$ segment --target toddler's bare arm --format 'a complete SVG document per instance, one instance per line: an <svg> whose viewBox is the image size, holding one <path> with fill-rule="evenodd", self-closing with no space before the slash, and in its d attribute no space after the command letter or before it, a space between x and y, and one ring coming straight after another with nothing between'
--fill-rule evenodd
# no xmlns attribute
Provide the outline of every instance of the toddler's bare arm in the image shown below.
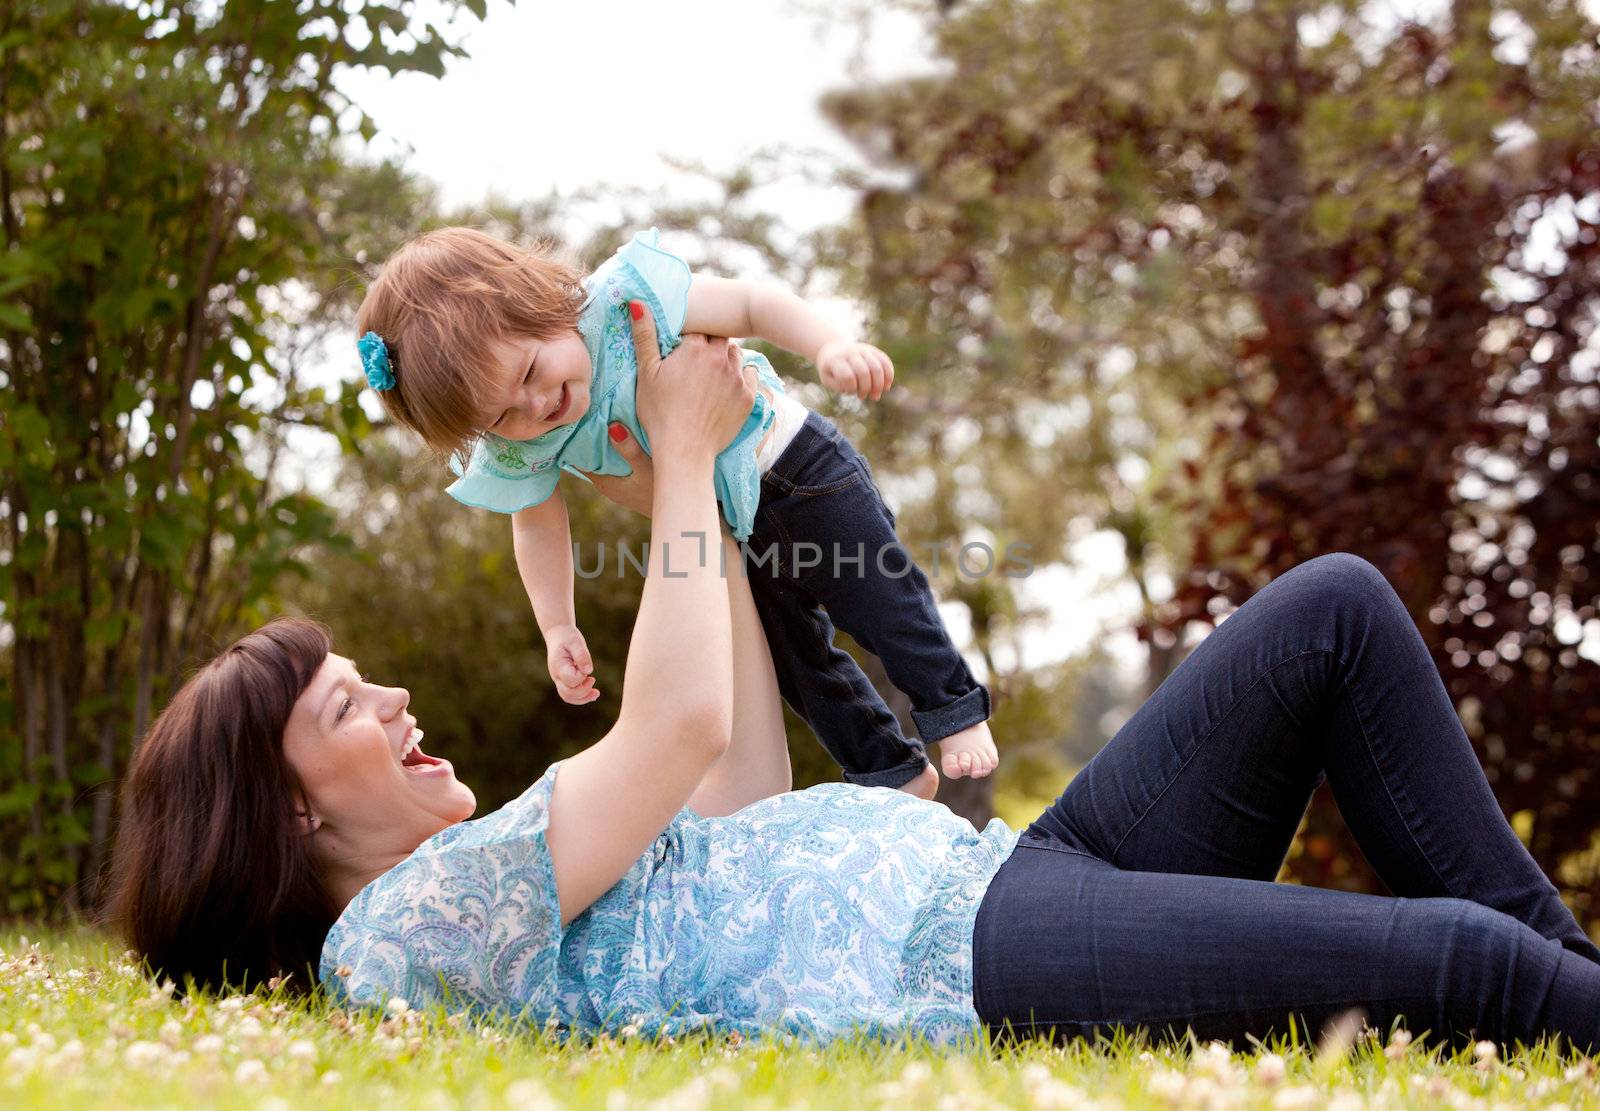
<svg viewBox="0 0 1600 1111"><path fill-rule="evenodd" d="M852 341L799 296L781 286L694 275L689 290L684 331L723 336L753 336L764 339L815 362L824 385L839 392L852 393L864 399L876 400L893 385L893 365L886 353L869 344Z"/></svg>
<svg viewBox="0 0 1600 1111"><path fill-rule="evenodd" d="M576 626L573 593L574 585L570 525L564 498L558 488L543 502L513 514L513 544L518 570L546 643L550 674L564 700L575 705L590 702L599 695L594 686L592 662L582 636Z"/></svg>

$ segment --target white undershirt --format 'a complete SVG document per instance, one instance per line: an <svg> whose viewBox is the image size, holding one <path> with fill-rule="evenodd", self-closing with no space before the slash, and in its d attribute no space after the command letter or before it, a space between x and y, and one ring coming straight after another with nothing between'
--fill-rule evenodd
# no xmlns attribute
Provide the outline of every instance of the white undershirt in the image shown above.
<svg viewBox="0 0 1600 1111"><path fill-rule="evenodd" d="M759 472L765 474L794 439L806 419L808 409L786 392L769 394L775 413L774 422L765 439L757 448L756 457Z"/></svg>

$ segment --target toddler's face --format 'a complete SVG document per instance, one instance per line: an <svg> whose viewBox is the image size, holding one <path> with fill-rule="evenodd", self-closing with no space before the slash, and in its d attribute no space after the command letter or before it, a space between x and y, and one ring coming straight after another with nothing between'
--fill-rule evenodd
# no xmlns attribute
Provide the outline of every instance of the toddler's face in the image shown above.
<svg viewBox="0 0 1600 1111"><path fill-rule="evenodd" d="M589 406L592 369L586 346L576 330L543 340L523 336L497 342L490 348L496 365L496 375L488 394L490 399L481 417L483 429L510 440L527 440L582 418Z"/></svg>

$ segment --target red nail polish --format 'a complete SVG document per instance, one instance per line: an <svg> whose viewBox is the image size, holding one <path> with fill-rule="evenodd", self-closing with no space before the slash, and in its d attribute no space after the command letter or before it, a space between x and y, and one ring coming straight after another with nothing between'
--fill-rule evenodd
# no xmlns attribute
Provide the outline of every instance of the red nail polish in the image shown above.
<svg viewBox="0 0 1600 1111"><path fill-rule="evenodd" d="M626 428L619 423L613 423L608 428L608 434L611 440L618 443L626 439L628 434Z"/></svg>
<svg viewBox="0 0 1600 1111"><path fill-rule="evenodd" d="M630 301L628 307L632 319L636 321L641 319L643 314L643 306L639 303L635 301Z"/></svg>

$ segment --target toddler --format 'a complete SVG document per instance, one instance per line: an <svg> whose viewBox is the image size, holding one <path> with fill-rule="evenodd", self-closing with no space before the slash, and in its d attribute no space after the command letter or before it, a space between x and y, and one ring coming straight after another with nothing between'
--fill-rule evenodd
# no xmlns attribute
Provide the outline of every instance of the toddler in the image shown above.
<svg viewBox="0 0 1600 1111"><path fill-rule="evenodd" d="M357 327L364 370L390 414L450 461L457 478L447 492L465 504L511 515L516 562L546 644L549 672L563 700L578 705L597 699L590 654L575 621L573 548L558 475L625 475L631 471L607 435L618 424L650 448L635 411L636 360L630 316L651 312L663 356L687 333L760 337L815 362L825 387L875 401L892 385L893 367L885 352L839 334L800 298L780 288L697 274L660 244L655 230L637 235L586 278L545 249L523 249L471 228L452 227L421 234L388 260L360 306ZM717 458L714 486L723 517L746 551L751 590L770 645L782 697L804 718L851 782L930 794L937 781L922 744L939 741L945 775L989 775L998 759L988 727L990 700L948 637L925 577L900 542L864 459L830 421L794 400L761 353L739 352L758 377L756 402L742 430ZM921 741L910 740L852 657L832 643L836 624L881 659L890 680L910 698Z"/></svg>

